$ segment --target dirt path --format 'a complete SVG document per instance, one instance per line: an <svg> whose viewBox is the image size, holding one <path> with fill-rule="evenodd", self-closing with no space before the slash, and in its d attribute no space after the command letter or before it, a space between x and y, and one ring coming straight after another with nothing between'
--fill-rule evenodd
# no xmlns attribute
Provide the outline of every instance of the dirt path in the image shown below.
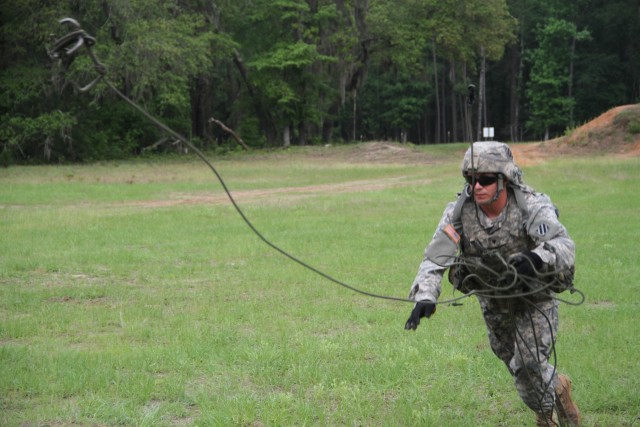
<svg viewBox="0 0 640 427"><path fill-rule="evenodd" d="M240 204L252 203L273 204L284 204L323 194L334 194L368 192L400 187L429 184L432 180L424 179L409 179L405 177L396 177L307 186L285 187L268 189L232 191L233 198ZM375 142L361 145L346 157L332 160L360 163L375 163L380 164L399 163L415 164L419 163L430 164L434 161L423 153L416 153L413 149L397 144ZM195 195L191 194L177 194L170 199L132 202L123 204L127 206L132 206L152 208L171 207L171 206L208 204L217 205L230 203L228 196L222 190L212 194ZM547 156L539 143L531 144L516 144L510 145L517 163L522 166L537 164L546 161Z"/></svg>
<svg viewBox="0 0 640 427"><path fill-rule="evenodd" d="M431 180L423 179L407 179L402 178L393 178L355 181L309 186L277 188L262 190L231 191L233 198L239 203L259 202L265 204L281 204L323 194L332 194L351 193L373 191L408 186L429 184ZM133 206L155 208L182 205L211 204L217 205L230 203L228 196L223 192L209 195L192 195L186 194L178 195L174 198L162 200L142 201L122 204L122 206Z"/></svg>

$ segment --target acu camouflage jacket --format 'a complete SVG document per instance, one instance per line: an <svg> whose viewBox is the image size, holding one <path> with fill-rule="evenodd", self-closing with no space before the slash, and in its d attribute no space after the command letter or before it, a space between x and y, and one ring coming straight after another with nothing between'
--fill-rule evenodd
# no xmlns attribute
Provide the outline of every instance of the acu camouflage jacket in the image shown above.
<svg viewBox="0 0 640 427"><path fill-rule="evenodd" d="M531 250L541 257L546 272L566 272L573 269L575 258L575 246L566 229L559 221L558 212L548 196L523 185L516 186L511 184L507 186L508 196L507 206L498 218L491 220L481 210L476 208L472 198L463 195L456 201L449 203L446 208L431 241L425 250L424 257L410 291L409 298L418 301L426 300L437 301L441 291L441 284L444 273L452 264L457 256L472 258L478 262L486 253L497 252L505 259L523 250Z"/></svg>

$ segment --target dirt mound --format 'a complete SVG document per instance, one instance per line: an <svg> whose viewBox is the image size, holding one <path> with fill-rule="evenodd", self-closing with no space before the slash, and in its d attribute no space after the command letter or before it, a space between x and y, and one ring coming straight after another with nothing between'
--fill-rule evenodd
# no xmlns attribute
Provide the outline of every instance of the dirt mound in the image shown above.
<svg viewBox="0 0 640 427"><path fill-rule="evenodd" d="M579 154L612 153L636 156L640 155L640 104L633 104L616 107L604 113L595 119L572 131L569 135L546 142L541 148L568 154Z"/></svg>

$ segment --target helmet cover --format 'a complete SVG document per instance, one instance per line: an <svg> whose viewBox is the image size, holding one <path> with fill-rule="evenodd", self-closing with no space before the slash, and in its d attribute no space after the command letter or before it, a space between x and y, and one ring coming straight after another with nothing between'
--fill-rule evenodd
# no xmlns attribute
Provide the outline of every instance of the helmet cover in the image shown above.
<svg viewBox="0 0 640 427"><path fill-rule="evenodd" d="M511 182L517 185L522 185L522 172L519 167L515 164L512 153L508 145L502 142L490 141L481 141L473 143L473 164L471 161L471 146L465 153L461 168L463 176L469 175L475 171L475 173L500 173Z"/></svg>

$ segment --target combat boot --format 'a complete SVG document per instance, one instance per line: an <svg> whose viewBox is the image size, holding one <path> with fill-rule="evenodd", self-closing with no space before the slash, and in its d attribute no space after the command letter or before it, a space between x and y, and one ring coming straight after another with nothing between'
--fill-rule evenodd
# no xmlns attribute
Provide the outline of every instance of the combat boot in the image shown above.
<svg viewBox="0 0 640 427"><path fill-rule="evenodd" d="M581 418L580 413L578 408L572 400L571 391L572 393L571 382L567 375L559 374L557 384L555 388L556 400L556 407L558 414L559 421L561 426L580 427Z"/></svg>
<svg viewBox="0 0 640 427"><path fill-rule="evenodd" d="M536 427L560 427L557 416L555 411L545 413L536 413Z"/></svg>

